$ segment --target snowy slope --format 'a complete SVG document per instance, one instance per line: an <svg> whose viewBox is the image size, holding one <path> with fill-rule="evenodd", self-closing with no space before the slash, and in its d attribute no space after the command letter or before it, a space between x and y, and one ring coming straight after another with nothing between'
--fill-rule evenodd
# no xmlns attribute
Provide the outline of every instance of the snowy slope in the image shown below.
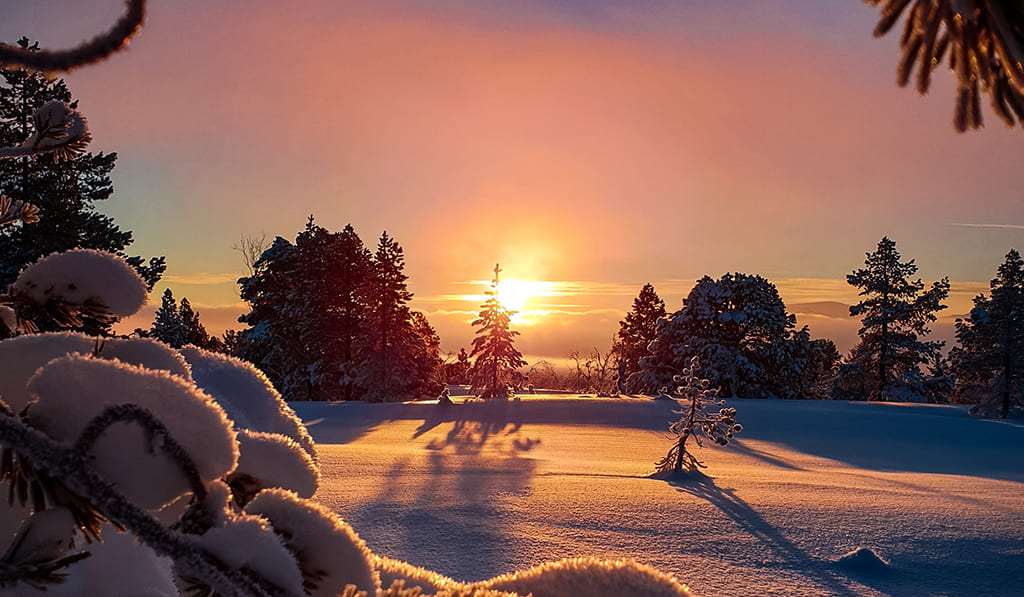
<svg viewBox="0 0 1024 597"><path fill-rule="evenodd" d="M731 401L745 430L728 448L701 450L710 477L677 484L645 477L668 446L664 431L675 403L649 400L580 400L550 397L509 403L453 405L444 410L432 404L292 403L319 444L324 476L316 498L344 516L377 554L403 559L462 581L474 581L564 557L632 558L677 576L699 595L1024 595L1024 457L1024 427L1010 423L974 420L958 407L799 401Z"/></svg>

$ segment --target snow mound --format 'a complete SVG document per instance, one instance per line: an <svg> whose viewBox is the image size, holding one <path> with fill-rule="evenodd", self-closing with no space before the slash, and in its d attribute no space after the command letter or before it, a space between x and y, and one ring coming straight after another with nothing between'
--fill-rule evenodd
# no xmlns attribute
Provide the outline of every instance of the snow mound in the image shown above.
<svg viewBox="0 0 1024 597"><path fill-rule="evenodd" d="M462 584L450 578L424 568L413 565L407 562L386 557L374 555L372 562L380 577L382 588L389 588L396 582L400 582L405 589L420 588L424 594L431 594L446 590L453 590L462 588Z"/></svg>
<svg viewBox="0 0 1024 597"><path fill-rule="evenodd" d="M235 434L224 412L214 400L180 377L164 371L154 371L115 361L72 355L50 361L28 383L29 390L39 398L28 407L27 422L52 438L69 444L77 441L89 424L109 406L132 403L150 411L191 458L202 481L218 479L236 467L238 455ZM96 439L92 449L96 470L144 509L159 509L192 489L180 465L159 446L139 425L121 422L110 426Z"/></svg>
<svg viewBox="0 0 1024 597"><path fill-rule="evenodd" d="M521 595L531 594L535 597L558 597L566 595L586 595L592 597L618 597L630 595L642 595L646 597L690 597L690 590L673 577L660 572L649 566L630 560L606 561L594 558L568 558L557 562L550 562L522 571L500 576L471 586L473 588L485 588L517 593Z"/></svg>
<svg viewBox="0 0 1024 597"><path fill-rule="evenodd" d="M315 445L306 428L289 405L285 402L264 374L251 364L236 358L187 345L179 351L190 366L193 380L201 388L212 396L224 409L235 424L235 428L283 435L297 442L310 456L315 463L318 458Z"/></svg>
<svg viewBox="0 0 1024 597"><path fill-rule="evenodd" d="M25 269L11 286L14 290L29 297L38 304L44 304L50 300L59 300L78 305L94 302L104 305L113 316L124 317L134 314L145 304L148 292L145 283L136 271L123 260L110 253L88 249L74 249L66 252L51 254Z"/></svg>
<svg viewBox="0 0 1024 597"><path fill-rule="evenodd" d="M298 559L307 582L316 583L316 588L307 593L313 597L333 597L343 592L347 585L354 585L357 589L373 594L380 583L371 563L372 556L365 544L346 522L325 507L313 501L301 499L292 492L279 489L262 491L244 510L245 514L264 517L269 520L274 529L284 540L287 547Z"/></svg>
<svg viewBox="0 0 1024 597"><path fill-rule="evenodd" d="M0 342L0 397L15 413L19 412L33 399L27 387L28 380L44 365L51 360L71 354L89 354L95 346L95 340L81 334L67 332L19 336Z"/></svg>
<svg viewBox="0 0 1024 597"><path fill-rule="evenodd" d="M156 340L148 338L111 338L102 340L102 345L98 355L100 358L120 360L125 363L141 366L153 370L163 370L182 377L191 382L191 377L187 363L180 353L168 345Z"/></svg>
<svg viewBox="0 0 1024 597"><path fill-rule="evenodd" d="M182 356L169 346L151 339L100 339L77 332L54 332L20 336L0 342L0 396L15 412L19 412L32 398L26 386L28 379L50 360L69 355L90 355L97 347L97 342L101 341L98 357L105 359L113 359L154 370L167 371L191 381L187 363Z"/></svg>
<svg viewBox="0 0 1024 597"><path fill-rule="evenodd" d="M867 574L876 574L885 573L891 570L890 564L870 548L860 547L836 559L835 564L848 572Z"/></svg>
<svg viewBox="0 0 1024 597"><path fill-rule="evenodd" d="M317 489L321 473L307 452L292 439L279 434L256 432L244 429L238 432L239 450L240 454L238 465L232 475L247 475L256 481L261 488L278 487L291 490L303 498L311 498Z"/></svg>

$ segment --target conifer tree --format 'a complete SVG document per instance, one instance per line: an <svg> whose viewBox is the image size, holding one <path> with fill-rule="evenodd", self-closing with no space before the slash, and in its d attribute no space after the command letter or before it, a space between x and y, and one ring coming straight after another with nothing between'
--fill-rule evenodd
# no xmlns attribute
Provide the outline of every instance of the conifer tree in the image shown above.
<svg viewBox="0 0 1024 597"><path fill-rule="evenodd" d="M657 322L666 316L665 302L656 294L653 284L644 284L639 294L634 300L632 309L621 322L616 345L619 359L619 390L629 391L626 382L629 376L641 370L640 359L648 354L648 347L657 335Z"/></svg>
<svg viewBox="0 0 1024 597"><path fill-rule="evenodd" d="M153 324L150 330L149 336L176 348L180 348L186 341L186 332L178 306L171 289L167 288L163 293L160 306L156 312Z"/></svg>
<svg viewBox="0 0 1024 597"><path fill-rule="evenodd" d="M288 400L340 400L357 399L362 395L357 382L359 369L355 364L362 341L365 310L364 300L370 269L370 256L352 227L348 226L340 233L332 233L317 225L311 215L304 231L297 236L294 244L281 237L276 238L253 265L253 275L239 279L242 298L250 304L251 311L239 319L251 327L242 332L237 350L239 355L260 367Z"/></svg>
<svg viewBox="0 0 1024 597"><path fill-rule="evenodd" d="M785 379L771 373L781 367L778 357L786 353L779 349L779 344L791 342L795 316L788 314L775 286L760 276L728 272L717 281L708 276L700 279L683 302L683 307L658 323L656 339L649 346L648 355L641 359L641 372L634 374L628 382L631 387L653 392L663 387L671 387L675 373L688 367L693 356L699 356L706 377L726 395L754 398L770 396L791 397L800 390L784 384ZM799 367L800 363L788 362L786 367Z"/></svg>
<svg viewBox="0 0 1024 597"><path fill-rule="evenodd" d="M112 252L122 257L140 273L151 290L166 268L163 256L146 261L140 257L127 257L125 250L132 242L132 232L120 230L111 218L97 212L94 203L110 197L113 191L109 176L117 158L116 154L88 153L68 159L52 154L0 160L0 192L15 201L24 201L38 207L40 221L30 225L0 227L0 241L5 249L0 252L0 288L6 288L24 267L51 253L77 248L88 248ZM71 104L72 96L64 81L20 69L0 70L0 146L16 146L32 134L33 112L51 99ZM17 43L24 49L29 49L28 38L23 38ZM86 330L93 332L107 330L102 328Z"/></svg>
<svg viewBox="0 0 1024 597"><path fill-rule="evenodd" d="M1006 418L1013 403L1020 403L1024 386L1024 261L1014 248L1008 252L1003 263L998 268L997 277L990 281L990 296L980 295L974 299L974 306L967 319L956 319L956 335L959 345L951 351L952 366L957 375L957 394L962 396L976 392L982 394L971 399L998 403L999 418Z"/></svg>
<svg viewBox="0 0 1024 597"><path fill-rule="evenodd" d="M516 313L506 309L498 299L498 290L500 267L496 264L494 270L494 277L487 293L489 297L483 305L478 318L471 324L475 327L480 326L473 341L473 347L470 357L477 357L470 370L471 392L483 398L506 397L512 371L527 364L522 355L514 346L514 339L519 333L510 329L510 317Z"/></svg>
<svg viewBox="0 0 1024 597"><path fill-rule="evenodd" d="M400 245L385 232L381 236L372 260L373 270L367 295L366 340L362 362L361 381L367 392L366 399L370 401L402 401L412 398L419 383L415 361L421 340L413 327L412 315L407 304L413 297L406 284L408 277L404 272L404 252Z"/></svg>
<svg viewBox="0 0 1024 597"><path fill-rule="evenodd" d="M883 236L874 253L868 253L864 267L847 276L848 284L860 289L861 302L850 308L850 316L861 316L860 341L852 350L850 357L840 369L838 384L839 398L906 401L924 399L924 380L918 367L929 360L944 344L940 341L928 342L920 339L929 332L928 324L936 320L935 313L946 307L942 303L949 294L948 277L934 283L927 291L921 279L911 280L918 268L913 260L903 262L894 242Z"/></svg>
<svg viewBox="0 0 1024 597"><path fill-rule="evenodd" d="M683 472L684 467L688 470L704 468L704 464L690 451L686 444L691 437L698 446L702 447L704 440L709 440L720 446L727 445L734 434L742 430L742 426L736 423L736 408L722 408L716 412L711 412L708 408L723 405L722 401L717 399L718 390L712 386L709 380L701 378L699 357L693 356L690 360L689 366L672 379L678 384L673 397L682 409L675 413L682 415L680 419L670 424L669 429L674 436L675 442L664 457L655 464L659 472L671 472L678 474Z"/></svg>
<svg viewBox="0 0 1024 597"><path fill-rule="evenodd" d="M185 296L180 301L179 312L184 338L184 344L187 344L203 348L208 348L211 343L211 337L200 320L200 313L193 310L189 301Z"/></svg>

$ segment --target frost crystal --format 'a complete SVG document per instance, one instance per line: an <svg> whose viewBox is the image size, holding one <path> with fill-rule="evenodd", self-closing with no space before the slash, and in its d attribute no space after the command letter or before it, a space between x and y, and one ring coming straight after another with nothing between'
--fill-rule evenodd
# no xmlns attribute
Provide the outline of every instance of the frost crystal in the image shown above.
<svg viewBox="0 0 1024 597"><path fill-rule="evenodd" d="M299 498L294 493L278 489L262 491L245 509L246 514L263 516L269 520L277 532L285 537L287 546L299 561L306 577L308 594L314 597L333 597L343 592L348 584L373 595L379 581L370 563L372 556L364 543L349 526L336 515L317 503Z"/></svg>

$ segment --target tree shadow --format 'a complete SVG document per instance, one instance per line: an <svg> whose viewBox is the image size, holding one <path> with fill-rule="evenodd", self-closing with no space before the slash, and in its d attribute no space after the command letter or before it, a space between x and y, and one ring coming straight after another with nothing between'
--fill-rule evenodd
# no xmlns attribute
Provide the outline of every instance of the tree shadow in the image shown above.
<svg viewBox="0 0 1024 597"><path fill-rule="evenodd" d="M737 438L730 441L729 445L732 450L751 457L776 467L796 471L804 471L804 469L776 456L749 446L740 439Z"/></svg>
<svg viewBox="0 0 1024 597"><path fill-rule="evenodd" d="M478 454L487 447L512 455L531 450L540 443L540 439L519 437L523 424L521 418L521 403L517 401L493 400L489 401L465 403L440 406L426 418L413 434L414 439L419 437L445 423L452 423L452 427L443 438L433 438L425 445L426 449L437 451L451 448L461 454Z"/></svg>
<svg viewBox="0 0 1024 597"><path fill-rule="evenodd" d="M833 562L816 560L782 534L778 529L769 523L755 510L735 494L735 490L718 487L712 478L697 470L692 470L679 474L657 474L651 476L665 481L680 491L706 501L715 507L738 526L741 530L757 540L785 562L794 571L804 573L807 578L823 589L823 594L839 597L856 597L859 593L847 586L837 571L831 568Z"/></svg>

